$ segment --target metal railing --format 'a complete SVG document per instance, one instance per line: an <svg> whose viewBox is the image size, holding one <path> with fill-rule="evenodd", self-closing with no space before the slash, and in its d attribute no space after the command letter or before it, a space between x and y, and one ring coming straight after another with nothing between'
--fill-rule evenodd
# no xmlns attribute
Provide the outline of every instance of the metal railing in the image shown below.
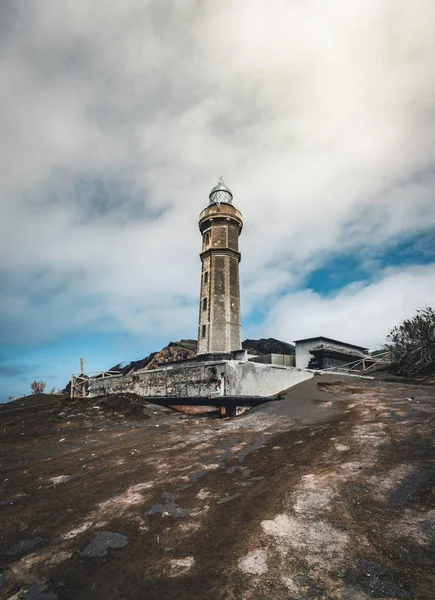
<svg viewBox="0 0 435 600"><path fill-rule="evenodd" d="M349 372L356 371L361 372L366 372L372 369L377 366L384 364L389 364L391 361L391 355L389 351L385 351L374 356L365 356L361 358L346 364L338 366L321 369L324 372Z"/></svg>

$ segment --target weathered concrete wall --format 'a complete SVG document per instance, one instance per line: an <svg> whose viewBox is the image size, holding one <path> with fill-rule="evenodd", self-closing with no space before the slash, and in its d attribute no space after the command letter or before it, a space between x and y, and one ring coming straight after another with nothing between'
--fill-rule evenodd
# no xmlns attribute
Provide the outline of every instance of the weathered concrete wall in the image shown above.
<svg viewBox="0 0 435 600"><path fill-rule="evenodd" d="M248 362L228 361L227 365L225 390L230 390L227 395L266 396L271 396L300 383L312 377L312 373L302 370L290 367L286 367Z"/></svg>
<svg viewBox="0 0 435 600"><path fill-rule="evenodd" d="M171 396L175 397L190 396L221 396L224 392L224 378L225 368L224 363L196 363L192 365L186 365L174 367L169 367L131 374L123 377L119 376L93 380L89 386L89 396L95 396L116 393L129 392L144 396Z"/></svg>
<svg viewBox="0 0 435 600"><path fill-rule="evenodd" d="M182 365L137 373L126 376L117 376L91 380L89 387L89 397L117 393L129 392L144 396L171 396L175 397L192 396L207 396L214 397L239 395L244 396L270 396L312 377L312 373L298 369L240 361L217 361Z"/></svg>
<svg viewBox="0 0 435 600"><path fill-rule="evenodd" d="M304 342L296 342L295 346L296 368L307 368L310 360L312 356L309 351L313 348L315 344L311 341Z"/></svg>

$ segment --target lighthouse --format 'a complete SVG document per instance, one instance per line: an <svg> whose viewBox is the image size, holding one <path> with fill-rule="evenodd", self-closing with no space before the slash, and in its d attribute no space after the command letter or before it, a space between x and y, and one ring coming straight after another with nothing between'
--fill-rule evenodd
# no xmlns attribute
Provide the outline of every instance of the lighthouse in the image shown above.
<svg viewBox="0 0 435 600"><path fill-rule="evenodd" d="M221 177L218 183L211 191L209 197L209 204L199 215L199 227L202 237L202 251L200 255L202 265L201 274L198 340L198 355L227 355L241 348L240 286L239 279L239 264L241 257L239 250L239 236L243 228L242 214L233 206L233 194Z"/></svg>
<svg viewBox="0 0 435 600"><path fill-rule="evenodd" d="M239 238L243 225L242 215L233 204L233 194L222 178L210 192L208 206L199 214L199 228L202 236L201 267L197 357L167 363L163 360L151 369L120 376L89 379L88 396L92 397L116 393L134 392L147 397L167 397L169 406L212 406L229 416L235 416L239 410L262 401L261 397L272 396L314 376L312 371L293 367L284 361L284 356L270 355L271 363L259 363L249 359L242 349L239 270L240 257Z"/></svg>

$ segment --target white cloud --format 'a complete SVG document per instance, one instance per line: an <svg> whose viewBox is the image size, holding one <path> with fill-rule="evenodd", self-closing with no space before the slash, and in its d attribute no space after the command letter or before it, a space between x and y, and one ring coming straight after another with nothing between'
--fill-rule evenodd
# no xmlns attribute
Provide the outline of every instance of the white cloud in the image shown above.
<svg viewBox="0 0 435 600"><path fill-rule="evenodd" d="M68 0L43 4L33 0L3 4L0 46L0 152L1 252L0 267L10 285L1 303L5 341L39 340L90 325L103 329L118 328L147 333L158 330L170 337L195 333L199 276L197 216L208 200L208 192L222 171L245 218L241 269L245 310L253 308L302 281L306 271L319 265L329 254L362 246L386 245L400 237L435 225L433 152L434 140L435 5L430 0L411 3L401 0L274 2L273 11L265 0L209 2Z"/></svg>
<svg viewBox="0 0 435 600"><path fill-rule="evenodd" d="M414 266L402 269L388 269L379 274L379 279L373 283L359 282L348 285L329 297L322 296L309 289L284 296L275 302L270 309L264 323L253 331L254 335L268 335L291 341L307 337L321 335L345 340L374 349L385 343L388 331L404 319L413 315L416 309L431 305L435 296L435 264L425 266Z"/></svg>

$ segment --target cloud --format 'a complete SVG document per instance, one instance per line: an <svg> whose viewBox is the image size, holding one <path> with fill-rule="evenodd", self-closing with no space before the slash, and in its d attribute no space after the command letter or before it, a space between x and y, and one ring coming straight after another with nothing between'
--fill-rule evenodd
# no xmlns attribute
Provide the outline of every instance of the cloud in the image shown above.
<svg viewBox="0 0 435 600"><path fill-rule="evenodd" d="M26 365L1 364L0 364L0 377L11 378L16 378L25 375L28 371L35 367L30 367Z"/></svg>
<svg viewBox="0 0 435 600"><path fill-rule="evenodd" d="M172 338L195 334L199 272L197 218L218 175L223 172L245 217L241 268L244 310L254 312L264 305L286 307L277 298L288 292L314 300L311 292L297 292L309 271L319 267L333 254L351 252L356 248L387 248L404 237L435 227L434 110L435 5L428 0L417 5L401 0L340 0L304 2L277 0L272 11L265 0L246 2L146 1L112 2L76 0L48 3L18 1L2 3L0 41L1 185L0 268L8 285L0 302L2 343L39 343L72 331L129 331Z"/></svg>
<svg viewBox="0 0 435 600"><path fill-rule="evenodd" d="M306 337L321 335L345 340L374 349L385 343L388 331L404 319L413 315L415 310L433 302L435 295L435 264L423 266L413 266L401 269L387 269L378 274L378 280L371 283L364 281L354 282L328 297L323 296L309 289L285 295L273 303L264 322L258 327L253 329L253 335L268 335L291 341Z"/></svg>

